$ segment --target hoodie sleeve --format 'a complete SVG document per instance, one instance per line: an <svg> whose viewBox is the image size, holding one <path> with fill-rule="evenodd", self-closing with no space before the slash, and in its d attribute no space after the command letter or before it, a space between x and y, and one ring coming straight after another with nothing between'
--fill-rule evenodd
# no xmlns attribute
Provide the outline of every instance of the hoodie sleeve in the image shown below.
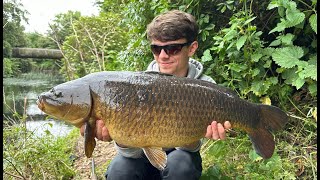
<svg viewBox="0 0 320 180"><path fill-rule="evenodd" d="M140 148L136 148L120 147L115 141L114 143L115 147L118 153L123 156L129 158L141 158L142 156L143 150Z"/></svg>

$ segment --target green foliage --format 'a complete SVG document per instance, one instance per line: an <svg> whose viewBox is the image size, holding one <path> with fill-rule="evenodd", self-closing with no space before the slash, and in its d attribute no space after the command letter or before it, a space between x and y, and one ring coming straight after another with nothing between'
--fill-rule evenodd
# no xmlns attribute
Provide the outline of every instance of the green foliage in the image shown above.
<svg viewBox="0 0 320 180"><path fill-rule="evenodd" d="M62 137L54 138L49 131L42 138L34 136L33 132L28 131L23 123L22 123L11 126L5 126L3 133L3 175L4 179L16 179L16 177L27 179L69 179L75 175L75 171L71 167L72 163L69 158L73 151L73 147L69 145L75 143L76 136L73 133L66 137Z"/></svg>
<svg viewBox="0 0 320 180"><path fill-rule="evenodd" d="M20 72L19 64L17 62L19 61L15 61L13 60L8 58L4 58L3 61L3 77L10 77L14 76L17 72Z"/></svg>
<svg viewBox="0 0 320 180"><path fill-rule="evenodd" d="M21 24L22 21L27 21L27 19L25 16L28 12L24 10L22 5L19 0L6 0L4 1L3 2L3 49L4 54L3 55L7 57L10 57L12 48L15 47L19 47L23 46L27 43L26 42L23 31L24 31L24 27Z"/></svg>
<svg viewBox="0 0 320 180"><path fill-rule="evenodd" d="M295 179L295 168L293 163L288 159L283 159L278 155L277 150L274 154L270 159L264 160L259 156L256 153L252 148L251 143L248 137L238 133L237 137L228 137L228 141L209 141L203 146L201 151L203 158L203 174L200 180L208 180L223 179L227 180L236 179L242 180L243 179Z"/></svg>
<svg viewBox="0 0 320 180"><path fill-rule="evenodd" d="M99 16L95 17L85 17L81 16L76 19L70 18L67 16L60 15L56 17L61 19L54 26L61 27L60 22L69 23L69 33L64 37L64 41L60 45L65 57L61 72L66 75L68 79L72 79L86 75L86 74L98 71L111 70L120 69L120 63L117 59L117 52L121 51L126 44L128 37L127 39L126 29L121 26L119 26L120 18L117 14L111 13L103 13ZM59 38L54 40L59 43Z"/></svg>

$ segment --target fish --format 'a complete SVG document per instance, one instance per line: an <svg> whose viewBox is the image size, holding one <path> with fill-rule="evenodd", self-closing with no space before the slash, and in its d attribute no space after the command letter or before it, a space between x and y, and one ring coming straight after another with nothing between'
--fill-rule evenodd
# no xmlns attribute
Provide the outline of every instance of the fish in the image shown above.
<svg viewBox="0 0 320 180"><path fill-rule="evenodd" d="M95 121L99 119L103 120L111 138L117 143L130 147L142 148L144 153L152 165L160 170L166 168L167 157L163 148L182 147L196 142L205 137L207 127L214 120L221 123L228 121L232 124L233 129L238 129L247 133L257 154L266 160L274 154L275 144L273 133L283 128L288 120L288 115L276 106L254 103L240 98L235 92L228 88L217 84L202 80L176 76L157 72L140 71L136 72L128 71L103 71L89 74L81 78L65 82L54 87L48 91L40 94L37 101L39 109L49 115L78 127L85 125L84 141L85 147L85 156L91 157L96 144L94 131L95 127Z"/></svg>

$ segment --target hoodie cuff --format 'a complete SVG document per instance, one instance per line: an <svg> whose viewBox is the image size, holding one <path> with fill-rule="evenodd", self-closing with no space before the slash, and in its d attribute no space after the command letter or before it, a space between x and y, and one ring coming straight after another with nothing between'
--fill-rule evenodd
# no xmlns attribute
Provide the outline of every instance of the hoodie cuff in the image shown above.
<svg viewBox="0 0 320 180"><path fill-rule="evenodd" d="M120 147L115 141L114 143L115 147L118 153L123 156L129 158L141 158L142 156L143 150L140 148L136 148Z"/></svg>

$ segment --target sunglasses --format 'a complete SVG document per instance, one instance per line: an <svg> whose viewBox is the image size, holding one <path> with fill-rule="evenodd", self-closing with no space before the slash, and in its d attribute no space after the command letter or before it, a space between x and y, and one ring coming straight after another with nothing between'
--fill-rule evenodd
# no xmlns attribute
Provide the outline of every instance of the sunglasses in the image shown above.
<svg viewBox="0 0 320 180"><path fill-rule="evenodd" d="M151 50L154 55L158 55L160 54L162 49L164 50L167 55L174 55L180 52L183 47L186 46L190 45L192 43L190 42L185 42L187 43L179 44L171 44L163 46L153 45L151 45Z"/></svg>

